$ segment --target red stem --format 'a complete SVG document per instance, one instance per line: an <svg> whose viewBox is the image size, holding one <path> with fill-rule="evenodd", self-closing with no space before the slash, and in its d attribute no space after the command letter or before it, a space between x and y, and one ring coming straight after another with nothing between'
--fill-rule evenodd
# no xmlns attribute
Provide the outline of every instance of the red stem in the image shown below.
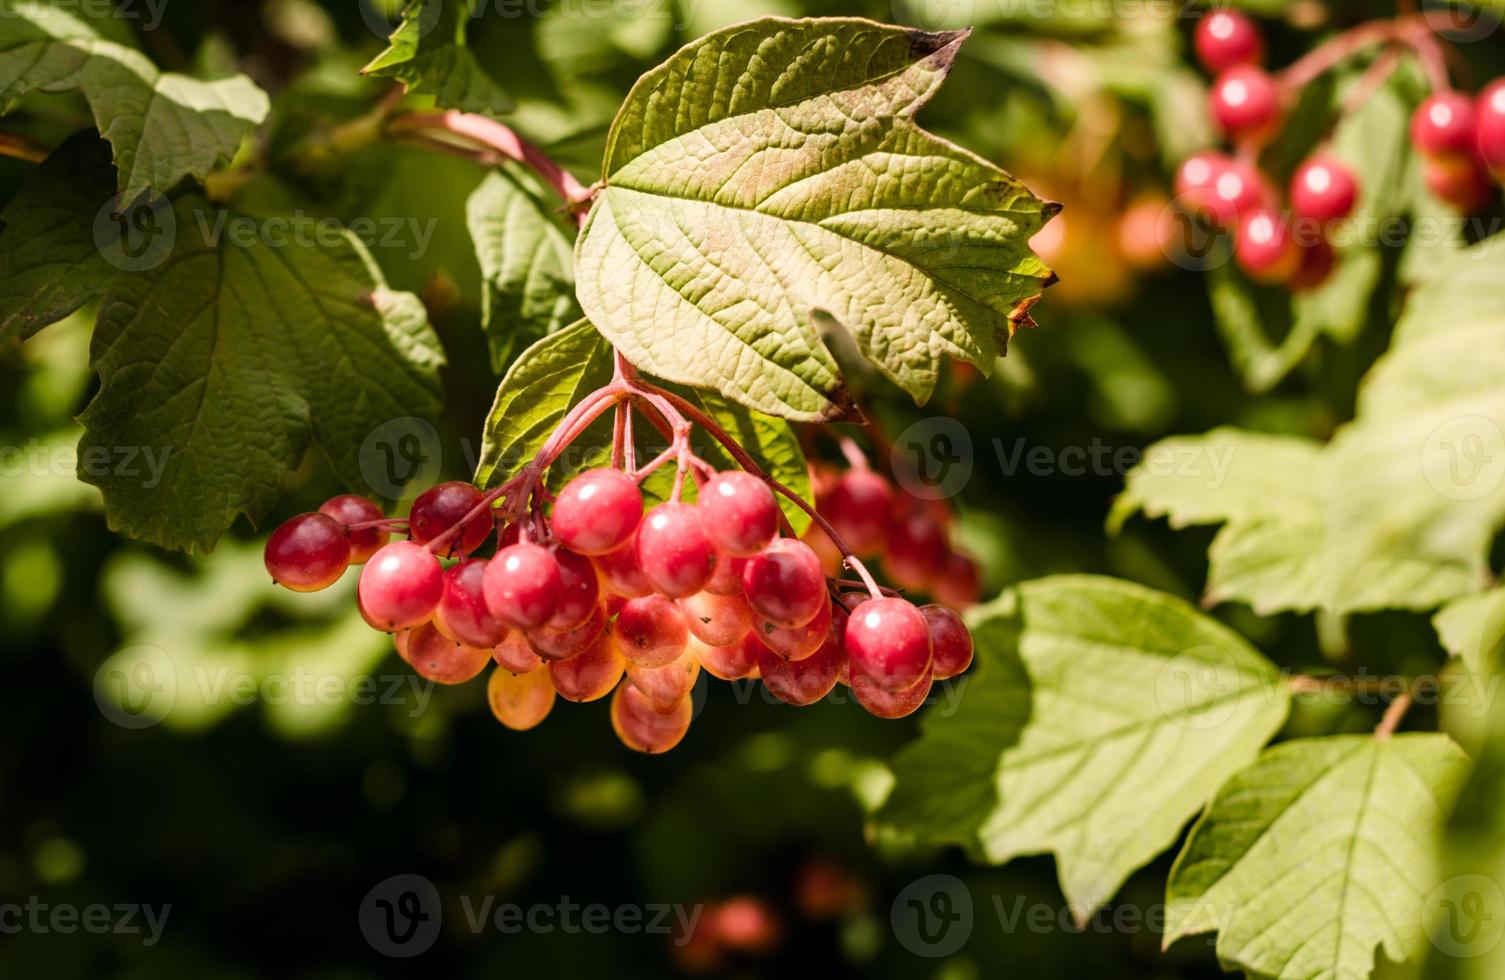
<svg viewBox="0 0 1505 980"><path fill-rule="evenodd" d="M590 200L593 192L544 152L505 124L481 115L457 111L412 113L390 120L388 130L396 132L430 129L442 130L494 150L506 158L522 164L531 169L572 208L578 208Z"/></svg>

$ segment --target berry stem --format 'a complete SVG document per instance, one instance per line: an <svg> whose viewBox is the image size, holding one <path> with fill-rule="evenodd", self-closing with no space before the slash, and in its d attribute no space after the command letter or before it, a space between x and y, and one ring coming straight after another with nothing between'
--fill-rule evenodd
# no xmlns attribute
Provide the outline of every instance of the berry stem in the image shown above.
<svg viewBox="0 0 1505 980"><path fill-rule="evenodd" d="M1400 65L1402 58L1402 49L1391 47L1381 52L1354 83L1344 97L1341 112L1346 115L1355 112L1364 106L1373 95L1386 81ZM1447 73L1443 71L1444 83Z"/></svg>
<svg viewBox="0 0 1505 980"><path fill-rule="evenodd" d="M1275 75L1277 85L1287 94L1297 92L1312 83L1315 79L1366 48L1403 39L1404 21L1379 20L1365 23L1338 35L1320 45Z"/></svg>
<svg viewBox="0 0 1505 980"><path fill-rule="evenodd" d="M1374 732L1374 738L1382 740L1386 740L1394 734L1415 700L1415 691L1407 690L1398 695L1388 706Z"/></svg>

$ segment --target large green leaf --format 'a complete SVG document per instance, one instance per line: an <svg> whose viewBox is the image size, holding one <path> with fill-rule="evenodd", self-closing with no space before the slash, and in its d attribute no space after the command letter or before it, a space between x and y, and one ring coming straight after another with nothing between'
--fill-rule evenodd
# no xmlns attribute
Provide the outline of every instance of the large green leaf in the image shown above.
<svg viewBox="0 0 1505 980"><path fill-rule="evenodd" d="M203 178L220 159L233 156L248 133L264 120L270 107L266 94L243 75L207 82L158 70L141 52L123 42L117 25L81 14L79 4L50 0L0 0L0 103L9 104L29 92L80 91L91 107L98 129L114 148L121 198L129 203L150 187L165 192L186 176ZM103 199L93 202L97 210L107 202Z"/></svg>
<svg viewBox="0 0 1505 980"><path fill-rule="evenodd" d="M1055 852L1063 891L1080 919L1111 898L1128 875L1174 843L1182 828L1232 774L1252 760L1283 723L1290 701L1277 668L1238 635L1175 597L1115 579L1062 575L1025 584L975 616L982 670L953 715L926 719L924 736L895 759L896 785L879 819L899 833L925 840L960 842L996 864L1024 854ZM1017 629L1017 663L1011 646Z"/></svg>
<svg viewBox="0 0 1505 980"><path fill-rule="evenodd" d="M272 234L272 222L215 209L196 196L127 214L127 225L149 229L137 251L102 235L89 209L69 206L70 194L86 200L109 200L115 174L96 142L74 139L41 165L75 180L57 207L56 181L40 175L11 203L0 242L0 297L20 297L42 268L83 268L77 289L5 318L7 327L28 334L97 295L101 303L90 357L101 387L81 418L86 430L79 449L78 477L102 488L110 526L169 548L209 549L241 513L257 520L277 498L284 478L313 440L320 445L342 478L352 487L367 488L362 446L390 420L437 412L439 346L416 296L387 289L372 258L352 235L311 243ZM38 221L50 213L58 223L47 232L48 255L24 261L17 257L34 248ZM84 243L113 259L102 263L82 259Z"/></svg>
<svg viewBox="0 0 1505 980"><path fill-rule="evenodd" d="M1138 509L1169 516L1178 524L1225 523L1210 552L1209 599L1246 601L1262 612L1321 608L1340 613L1390 607L1426 609L1489 584L1488 548L1505 515L1505 367L1505 302L1498 285L1505 272L1505 252L1493 238L1460 253L1458 259L1413 292L1390 347L1361 386L1357 417L1325 447L1312 441L1219 430L1202 437L1179 437L1150 448L1115 508L1116 521ZM1220 478L1212 462L1230 454L1235 462Z"/></svg>
<svg viewBox="0 0 1505 980"><path fill-rule="evenodd" d="M848 413L848 399L835 361L821 338L819 324L830 317L851 332L861 353L920 402L929 396L946 353L989 371L1020 317L1053 275L1026 244L1054 211L1005 172L917 127L912 117L945 80L965 32L933 34L854 19L800 20L769 18L715 32L686 47L638 81L611 127L603 170L604 184L577 245L578 293L584 312L633 363L667 380L714 389L759 411L796 420L828 420Z"/></svg>
<svg viewBox="0 0 1505 980"><path fill-rule="evenodd" d="M1362 736L1303 739L1275 746L1228 782L1197 824L1172 871L1167 890L1166 945L1183 936L1218 930L1217 955L1225 967L1276 980L1368 980L1379 948L1394 963L1414 958L1422 949L1424 901L1438 883L1436 850L1443 822L1467 770L1467 757L1448 737L1435 734L1409 734L1386 739Z"/></svg>
<svg viewBox="0 0 1505 980"><path fill-rule="evenodd" d="M1433 622L1443 646L1452 655L1460 658L1470 670L1480 674L1492 672L1505 654L1505 589L1497 589L1451 601L1434 616Z"/></svg>
<svg viewBox="0 0 1505 980"><path fill-rule="evenodd" d="M390 37L388 47L363 69L365 75L398 79L413 93L433 97L439 107L472 112L499 113L510 111L512 102L502 89L482 67L466 42L468 26L473 17L474 0L412 0L403 13L401 21Z"/></svg>
<svg viewBox="0 0 1505 980"><path fill-rule="evenodd" d="M574 297L573 238L543 197L536 181L519 169L509 166L490 174L470 197L467 207L468 222L485 283L482 324L490 345L494 370L503 370L514 352L580 318Z"/></svg>

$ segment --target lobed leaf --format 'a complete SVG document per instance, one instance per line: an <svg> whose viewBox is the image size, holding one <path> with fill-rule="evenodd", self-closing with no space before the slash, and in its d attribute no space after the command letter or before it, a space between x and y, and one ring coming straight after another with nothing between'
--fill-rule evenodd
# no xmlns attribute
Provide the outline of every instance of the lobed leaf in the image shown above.
<svg viewBox="0 0 1505 980"><path fill-rule="evenodd" d="M923 737L894 759L896 785L879 819L897 832L926 841L961 842L985 860L999 864L1025 854L1055 853L1063 891L1081 921L1112 896L1133 871L1173 844L1182 828L1230 776L1253 759L1284 721L1290 701L1275 666L1235 633L1174 597L1119 580L1090 576L1058 576L1031 582L975 615L981 673L966 687L955 715L926 718Z"/></svg>
<svg viewBox="0 0 1505 980"><path fill-rule="evenodd" d="M512 101L480 64L474 53L466 44L468 23L474 16L474 0L411 0L403 12L401 21L390 37L388 47L363 69L363 74L375 77L389 77L402 82L410 93L431 96L439 107L470 112L499 114L512 110Z"/></svg>
<svg viewBox="0 0 1505 980"><path fill-rule="evenodd" d="M270 107L266 94L243 74L208 82L158 70L142 53L123 41L119 26L81 13L78 5L50 0L0 0L0 103L8 105L29 92L79 91L91 107L99 132L113 146L122 200L133 203L148 188L166 192L186 176L202 179L219 160L233 157L247 135L265 119Z"/></svg>
<svg viewBox="0 0 1505 980"><path fill-rule="evenodd" d="M1408 734L1389 738L1346 736L1295 740L1267 750L1256 763L1230 780L1200 819L1173 867L1167 889L1167 947L1179 937L1217 930L1217 954L1225 967L1276 980L1368 980L1379 948L1392 963L1412 959L1422 950L1424 901L1438 883L1437 849L1444 820L1467 771L1467 757L1447 736L1434 734Z"/></svg>
<svg viewBox="0 0 1505 980"><path fill-rule="evenodd" d="M1026 242L1056 210L999 168L918 128L912 117L944 81L966 32L928 33L856 19L764 19L714 32L681 50L637 82L609 133L601 190L576 249L579 300L587 316L633 363L667 380L712 389L764 413L802 421L832 420L850 412L840 372L817 327L825 314L850 331L860 352L920 403L929 398L944 354L990 369L1030 304L1053 277Z"/></svg>

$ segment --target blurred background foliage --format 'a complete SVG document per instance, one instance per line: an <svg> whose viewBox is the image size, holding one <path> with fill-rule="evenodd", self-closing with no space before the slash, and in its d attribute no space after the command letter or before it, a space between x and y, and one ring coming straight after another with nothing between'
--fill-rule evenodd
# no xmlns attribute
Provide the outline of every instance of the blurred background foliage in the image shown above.
<svg viewBox="0 0 1505 980"><path fill-rule="evenodd" d="M372 885L398 872L426 875L445 898L444 936L418 965L442 976L663 976L672 972L824 976L1193 978L1219 975L1208 941L1186 941L1165 955L1151 931L1006 930L997 912L1019 900L1062 908L1050 860L1030 859L999 870L968 867L958 855L870 841L864 816L886 790L885 758L914 736L914 721L880 722L850 703L794 711L730 685L712 684L687 741L661 759L630 754L612 737L605 705L563 705L530 734L507 733L486 712L482 684L428 692L352 611L353 577L326 594L292 600L265 581L256 529L242 526L209 557L187 558L132 544L105 528L97 492L73 478L76 415L96 383L85 366L92 310L0 354L0 617L11 696L0 718L0 902L172 904L166 931L150 949L136 935L24 934L0 937L0 977L362 978L404 975L411 965L376 954L357 928L356 908ZM1352 414L1356 380L1387 341L1393 312L1380 289L1351 299L1352 328L1316 334L1272 376L1247 369L1281 338L1250 354L1217 291L1242 288L1171 267L1133 231L1132 215L1158 212L1176 162L1213 139L1186 44L1198 10L1176 2L858 0L529 0L473 22L469 43L518 104L511 122L588 180L595 176L607 124L631 82L688 38L750 16L857 14L931 27L977 24L953 78L925 113L925 125L1000 163L1067 207L1041 244L1062 276L992 378L955 370L925 409L902 403L869 377L872 413L891 436L934 414L960 419L970 434L973 477L956 501L965 545L986 566L986 593L1054 571L1104 571L1195 598L1204 580L1211 529L1177 532L1144 520L1111 537L1102 526L1121 481L1118 451L1221 424L1323 437ZM239 199L324 215L435 222L427 249L374 249L392 285L422 294L449 353L441 440L445 478L469 477L495 384L479 324L482 281L465 223L465 201L486 173L473 163L411 148L378 145L326 171L256 178ZM397 0L206 0L164 4L161 28L142 33L144 48L164 67L211 77L238 65L275 96L269 141L282 146L367 111L388 84L359 77ZM471 933L457 897L529 903L681 904L753 898L763 933L719 958L668 936ZM888 909L905 885L933 872L958 875L972 893L978 923L966 948L945 960L918 958L894 939ZM1344 654L1330 623L1227 606L1215 610L1279 662L1299 669ZM1381 3L1256 0L1278 66L1330 29L1392 11ZM1434 665L1442 656L1424 615L1384 613L1345 624L1372 671ZM164 658L180 681L169 705L122 715L115 682L144 658ZM91 122L81 101L31 98L10 120L52 144ZM1006 467L1019 450L1102 446L1108 465L1079 473ZM271 523L344 490L311 453ZM1364 729L1366 720L1307 706L1293 714L1287 735ZM1115 905L1158 906L1167 860L1138 873ZM285 697L277 685L300 672L335 683L333 697ZM1464 46L1484 78L1505 68L1499 43ZM30 165L0 159L0 190L9 197ZM1400 249L1378 255L1377 277L1396 277ZM218 684L234 680L251 694L231 699ZM1316 85L1309 98L1330 107L1334 93Z"/></svg>

